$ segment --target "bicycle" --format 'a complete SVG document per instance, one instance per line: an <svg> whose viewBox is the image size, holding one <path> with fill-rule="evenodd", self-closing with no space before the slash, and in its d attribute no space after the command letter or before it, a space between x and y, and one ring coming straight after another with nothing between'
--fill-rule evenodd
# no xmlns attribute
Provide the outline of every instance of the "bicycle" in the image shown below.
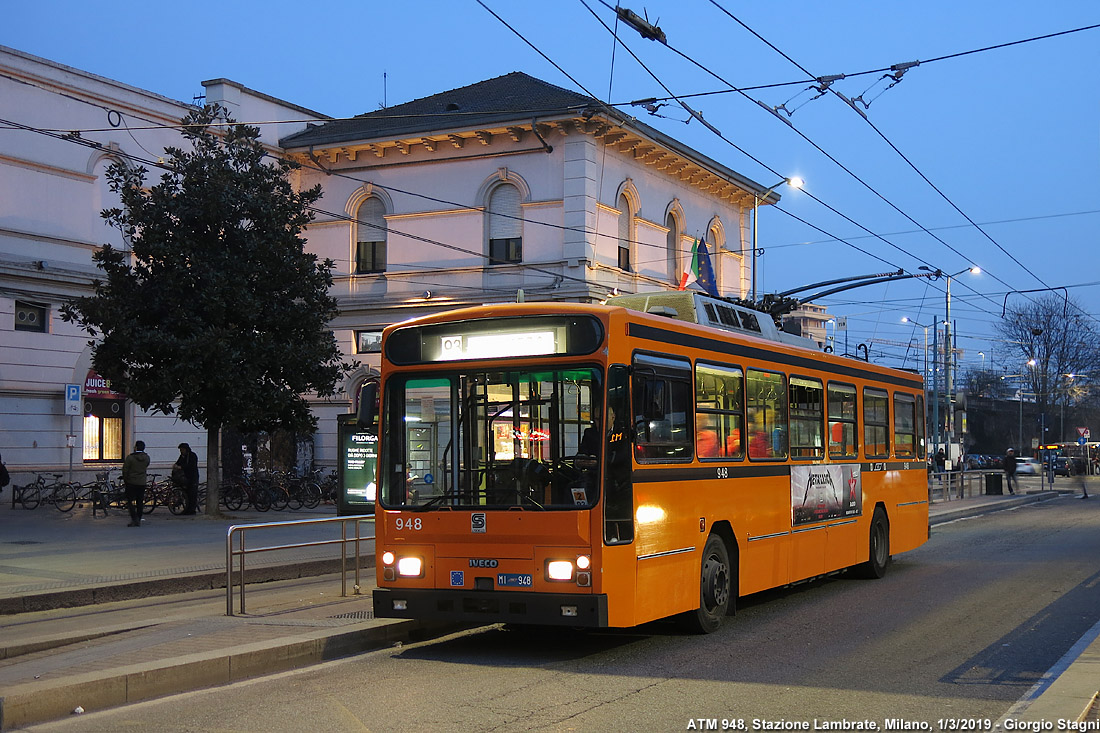
<svg viewBox="0 0 1100 733"><path fill-rule="evenodd" d="M61 481L62 474L53 474L54 482L47 484L43 474L37 474L35 481L20 488L18 495L19 501L24 509L36 509L41 503L51 504L60 511L64 513L70 511L75 507L77 499L77 490L75 484ZM17 487L13 487L13 492Z"/></svg>
<svg viewBox="0 0 1100 733"><path fill-rule="evenodd" d="M186 511L187 505L186 488L171 481L171 488L169 492L166 504L170 512L174 515L178 515L182 514ZM206 482L200 482L197 489L198 493L197 498L196 513L204 513L206 501L206 495L207 487Z"/></svg>
<svg viewBox="0 0 1100 733"><path fill-rule="evenodd" d="M105 471L96 473L96 480L80 486L79 499L91 501L93 518L101 510L106 517L110 506L121 506L124 502L124 487L120 480L112 481L109 474L113 470L109 468Z"/></svg>

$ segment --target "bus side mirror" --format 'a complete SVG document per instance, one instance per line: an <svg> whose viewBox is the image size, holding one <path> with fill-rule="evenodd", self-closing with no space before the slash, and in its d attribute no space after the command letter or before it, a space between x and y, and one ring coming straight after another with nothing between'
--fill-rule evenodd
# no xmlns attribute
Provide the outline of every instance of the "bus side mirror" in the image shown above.
<svg viewBox="0 0 1100 733"><path fill-rule="evenodd" d="M364 383L360 390L357 414L357 427L377 434L379 395L379 381L372 379Z"/></svg>

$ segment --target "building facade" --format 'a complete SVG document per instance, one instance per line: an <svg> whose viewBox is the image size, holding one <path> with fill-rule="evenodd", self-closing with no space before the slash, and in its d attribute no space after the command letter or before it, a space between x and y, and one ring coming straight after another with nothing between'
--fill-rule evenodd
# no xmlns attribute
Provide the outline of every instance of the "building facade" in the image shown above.
<svg viewBox="0 0 1100 733"><path fill-rule="evenodd" d="M336 415L350 411L361 382L377 370L381 329L415 316L472 304L522 299L597 302L612 294L676 288L697 238L708 242L720 293L743 298L751 275L746 254L754 197L765 195L763 187L633 118L590 98L517 72L353 118L334 120L222 79L205 82L206 102L222 103L237 121L277 121L260 127L271 152L300 162L296 185L324 189L308 232L308 249L335 262L334 289L341 315L331 324L347 357L361 363L337 398L311 402L320 422L313 453L322 466L336 465ZM65 299L90 293L96 272L90 256L104 241L122 247L121 235L105 228L98 213L113 202L103 174L119 153L154 161L166 146L183 144L175 125L193 106L0 47L0 94L5 128L0 136L0 451L13 472L67 470L70 453L84 475L120 461L135 437L146 441L156 466L171 464L183 439L205 457L205 432L167 416L145 414L93 374L87 335L58 316ZM64 389L68 383L85 387L78 415L67 416ZM79 137L50 131L81 130Z"/></svg>

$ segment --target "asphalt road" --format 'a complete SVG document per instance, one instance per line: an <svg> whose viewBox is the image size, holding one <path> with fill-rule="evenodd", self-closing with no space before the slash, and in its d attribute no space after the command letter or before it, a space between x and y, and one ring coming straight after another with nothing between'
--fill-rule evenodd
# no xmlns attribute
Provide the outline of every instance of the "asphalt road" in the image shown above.
<svg viewBox="0 0 1100 733"><path fill-rule="evenodd" d="M912 721L938 731L941 720L995 725L1100 617L1100 502L1066 498L939 526L926 546L897 558L883 581L857 580L842 575L742 599L740 610L718 633L705 637L687 635L667 623L608 633L522 633L489 627L419 644L380 651L303 670L32 727L39 731L441 731L678 731L696 729L758 730L765 721L821 729L856 729L865 722L885 731L889 720Z"/></svg>

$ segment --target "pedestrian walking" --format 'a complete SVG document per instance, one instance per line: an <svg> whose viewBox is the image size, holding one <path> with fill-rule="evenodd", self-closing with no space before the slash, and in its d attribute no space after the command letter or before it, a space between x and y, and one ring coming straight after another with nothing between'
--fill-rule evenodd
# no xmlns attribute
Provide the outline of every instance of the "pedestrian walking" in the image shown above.
<svg viewBox="0 0 1100 733"><path fill-rule="evenodd" d="M944 449L940 448L934 456L934 461L937 472L941 473L945 471L946 463L946 457Z"/></svg>
<svg viewBox="0 0 1100 733"><path fill-rule="evenodd" d="M1075 475L1079 478L1082 491L1082 495L1077 498L1086 499L1090 498L1087 491L1087 463L1083 463L1079 470L1076 461L1072 458L1068 458L1068 466L1070 477Z"/></svg>
<svg viewBox="0 0 1100 733"><path fill-rule="evenodd" d="M132 521L126 526L139 528L143 511L144 494L148 480L147 475L147 470L150 463L150 457L145 451L145 443L139 439L135 444L135 450L125 458L122 470L122 477L125 487L125 501Z"/></svg>
<svg viewBox="0 0 1100 733"><path fill-rule="evenodd" d="M2 460L2 457L0 457L0 492L2 492L3 487L7 486L10 482L10 476L8 471L5 465Z"/></svg>
<svg viewBox="0 0 1100 733"><path fill-rule="evenodd" d="M185 509L181 514L190 515L196 514L198 501L198 494L199 472L197 455L191 450L189 444L185 442L179 444L180 456L174 464L172 473L174 481L180 484L184 491L186 500Z"/></svg>
<svg viewBox="0 0 1100 733"><path fill-rule="evenodd" d="M1010 494L1014 494L1015 490L1018 486L1017 473L1017 459L1013 448L1008 448L1003 463L1003 467L1006 479L1006 483Z"/></svg>

